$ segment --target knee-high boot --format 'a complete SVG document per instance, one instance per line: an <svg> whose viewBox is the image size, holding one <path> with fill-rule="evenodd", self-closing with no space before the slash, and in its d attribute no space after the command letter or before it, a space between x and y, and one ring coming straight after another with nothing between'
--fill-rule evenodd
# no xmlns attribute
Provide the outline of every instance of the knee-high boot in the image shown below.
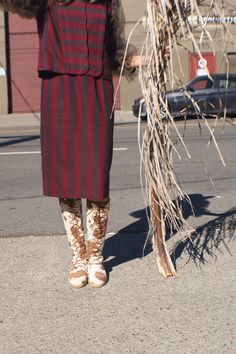
<svg viewBox="0 0 236 354"><path fill-rule="evenodd" d="M103 263L103 259L102 252L105 239L108 218L109 208L109 199L101 202L97 202L89 200L87 202L87 246L88 268L88 281L91 286L96 287L101 287L106 284L107 280L107 275Z"/></svg>
<svg viewBox="0 0 236 354"><path fill-rule="evenodd" d="M59 201L61 208L62 213L62 217L66 231L68 239L69 244L72 250L73 254L70 271L68 279L72 287L76 288L80 288L84 286L88 283L86 252L85 236L84 232L82 216L82 204L80 199L66 199L60 198Z"/></svg>

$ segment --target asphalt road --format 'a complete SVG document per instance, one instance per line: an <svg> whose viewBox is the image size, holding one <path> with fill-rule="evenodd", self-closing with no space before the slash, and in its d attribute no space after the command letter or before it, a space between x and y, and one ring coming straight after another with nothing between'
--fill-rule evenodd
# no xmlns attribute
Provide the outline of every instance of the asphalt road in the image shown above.
<svg viewBox="0 0 236 354"><path fill-rule="evenodd" d="M51 235L64 234L56 198L47 198L42 196L39 130L36 128L24 127L24 129L3 129L0 136L1 184L0 188L1 214L0 236L37 235ZM222 125L217 128L216 135L217 141L226 163L224 168L213 143L208 150L209 133L203 126L201 136L196 121L189 121L185 133L184 139L191 155L190 160L181 146L176 145L181 155L182 159L175 158L175 166L178 177L185 192L190 195L192 201L197 207L195 211L198 217L204 216L203 205L206 210L209 203L218 209L211 212L216 214L226 211L235 206L236 197L235 192L236 168L235 159L236 143L236 128L227 125L223 130ZM109 232L116 232L132 223L136 223L135 231L140 231L140 223L138 223L134 214L144 216L144 206L140 183L139 171L140 167L137 134L137 124L121 124L115 126L115 134L114 155L111 177L111 188L112 212L109 225ZM183 123L178 123L180 131L184 132ZM141 230L146 231L146 223ZM146 128L144 123L142 129ZM119 218L117 218L117 209Z"/></svg>
<svg viewBox="0 0 236 354"><path fill-rule="evenodd" d="M234 239L227 228L235 228L236 172L236 129L228 124L223 131L220 125L216 131L217 140L226 162L226 167L223 166L212 143L207 152L208 133L203 127L201 137L195 121L189 121L184 138L192 157L188 159L182 148L178 148L183 159L175 159L176 171L184 191L190 195L195 213L195 220L186 209L186 217L199 233L192 243L180 244L174 256L179 278L165 280L157 272L154 256L149 247L142 258L147 226L139 175L139 157L136 124L122 124L115 127L114 156L111 181L111 212L108 229L108 235L104 250L109 278L108 284L100 290L85 288L78 291L70 290L66 278L70 255L67 245L56 199L42 197L38 128L32 127L2 129L0 137L0 169L1 179L0 208L1 222L0 226L1 268L0 353L6 354L23 353L63 354L72 353L136 353L173 354L212 353L235 354L235 259L236 249ZM179 128L183 131L183 123L179 122Z"/></svg>

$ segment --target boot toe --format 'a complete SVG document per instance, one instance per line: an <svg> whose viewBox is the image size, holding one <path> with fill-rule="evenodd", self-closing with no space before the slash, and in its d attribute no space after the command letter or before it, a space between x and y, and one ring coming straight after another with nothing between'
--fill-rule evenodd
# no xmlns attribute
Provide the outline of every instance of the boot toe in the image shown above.
<svg viewBox="0 0 236 354"><path fill-rule="evenodd" d="M72 272L70 273L69 277L69 281L70 285L74 288L81 288L87 285L88 283L88 276L86 272L81 270L82 271Z"/></svg>
<svg viewBox="0 0 236 354"><path fill-rule="evenodd" d="M94 287L99 288L103 286L107 283L107 277L106 272L103 265L99 264L100 265L95 264L91 264L89 268L88 277L88 282L90 286Z"/></svg>

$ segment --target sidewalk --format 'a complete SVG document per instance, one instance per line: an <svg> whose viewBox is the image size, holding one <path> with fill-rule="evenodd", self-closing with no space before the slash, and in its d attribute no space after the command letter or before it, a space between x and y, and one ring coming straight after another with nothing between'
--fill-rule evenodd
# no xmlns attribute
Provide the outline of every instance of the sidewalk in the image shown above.
<svg viewBox="0 0 236 354"><path fill-rule="evenodd" d="M70 254L65 237L60 236L11 238L0 239L1 249L1 257L0 261L1 273L0 354L165 354L235 354L235 321L234 310L235 286L233 270L236 265L235 260L222 245L213 258L209 257L206 266L201 269L189 262L186 254L179 262L179 277L172 279L164 279L158 272L153 254L148 255L143 259L136 258L129 262L123 262L126 249L114 249L115 239L131 238L129 234L118 234L108 238L106 245L113 242L113 251L119 251L106 261L106 267L110 272L109 283L102 289L93 289L88 286L78 290L70 289L67 279L67 265L70 261ZM235 243L230 245L231 252L235 252ZM135 238L133 234L134 247L135 249ZM105 254L108 254L107 249L105 245Z"/></svg>
<svg viewBox="0 0 236 354"><path fill-rule="evenodd" d="M40 125L40 113L14 113L12 114L0 115L0 129L15 127L39 127ZM137 118L134 117L131 111L115 111L115 123L116 125L121 124L126 124L133 123L137 122Z"/></svg>

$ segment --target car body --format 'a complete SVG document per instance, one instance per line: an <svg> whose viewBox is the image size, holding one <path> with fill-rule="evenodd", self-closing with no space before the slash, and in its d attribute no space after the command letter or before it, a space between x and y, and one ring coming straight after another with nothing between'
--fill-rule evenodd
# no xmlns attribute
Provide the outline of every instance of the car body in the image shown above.
<svg viewBox="0 0 236 354"><path fill-rule="evenodd" d="M210 116L217 115L223 115L225 111L228 116L236 116L236 74L215 74L210 77L206 76L199 76L187 84L185 88L181 88L176 90L166 92L166 97L171 114L175 117L192 116L196 116L197 112L196 107L193 102L197 103L200 109L200 113ZM147 119L146 103L142 97L141 98L135 99L132 107L134 116L138 117L140 112L141 119Z"/></svg>

